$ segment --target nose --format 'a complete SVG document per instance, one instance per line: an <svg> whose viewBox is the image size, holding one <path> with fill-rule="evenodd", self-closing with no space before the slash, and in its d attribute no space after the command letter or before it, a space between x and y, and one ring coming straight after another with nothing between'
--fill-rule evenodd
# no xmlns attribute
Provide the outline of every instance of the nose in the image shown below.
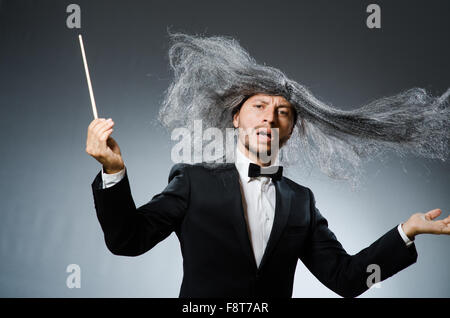
<svg viewBox="0 0 450 318"><path fill-rule="evenodd" d="M275 109L271 107L267 107L264 113L263 118L263 122L269 124L270 127L272 127L276 120Z"/></svg>

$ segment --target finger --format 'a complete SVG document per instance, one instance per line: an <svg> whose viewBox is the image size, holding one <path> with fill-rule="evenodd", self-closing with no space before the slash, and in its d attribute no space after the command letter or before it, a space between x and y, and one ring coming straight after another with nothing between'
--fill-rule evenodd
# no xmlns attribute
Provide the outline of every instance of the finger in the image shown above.
<svg viewBox="0 0 450 318"><path fill-rule="evenodd" d="M110 136L113 131L112 127L111 129L109 129L102 133L101 137L100 135L100 140L103 141L107 141L108 137Z"/></svg>
<svg viewBox="0 0 450 318"><path fill-rule="evenodd" d="M450 222L450 215L448 216L444 219L442 220L445 224L449 224Z"/></svg>
<svg viewBox="0 0 450 318"><path fill-rule="evenodd" d="M99 122L105 120L104 118L95 118L97 119L93 119L90 123L88 127L92 127L93 126Z"/></svg>
<svg viewBox="0 0 450 318"><path fill-rule="evenodd" d="M439 216L441 213L441 209L435 209L433 210L432 210L426 213L425 216L426 220L432 220Z"/></svg>
<svg viewBox="0 0 450 318"><path fill-rule="evenodd" d="M440 234L450 234L450 227L447 223L446 225L442 220L440 221L436 221L436 227L437 227Z"/></svg>
<svg viewBox="0 0 450 318"><path fill-rule="evenodd" d="M94 128L94 131L97 136L98 136L102 135L105 131L113 127L114 126L114 122L112 120L110 121L105 121Z"/></svg>
<svg viewBox="0 0 450 318"><path fill-rule="evenodd" d="M447 228L447 225L446 225L440 220L436 221L432 221L426 224L423 228L423 229L422 233L435 234L439 234L443 233L444 229Z"/></svg>
<svg viewBox="0 0 450 318"><path fill-rule="evenodd" d="M98 130L98 128L106 122L106 119L102 118L97 118L99 119L94 120L91 124L90 128L88 128L88 133L92 134L90 135L95 135Z"/></svg>
<svg viewBox="0 0 450 318"><path fill-rule="evenodd" d="M104 118L97 118L92 121L88 127L88 129L91 129L92 130L101 123L102 123L107 120Z"/></svg>
<svg viewBox="0 0 450 318"><path fill-rule="evenodd" d="M112 122L112 119L111 118L105 119L107 118L100 118L94 121L96 122L94 123L92 129L95 130L100 126L106 123L108 123Z"/></svg>

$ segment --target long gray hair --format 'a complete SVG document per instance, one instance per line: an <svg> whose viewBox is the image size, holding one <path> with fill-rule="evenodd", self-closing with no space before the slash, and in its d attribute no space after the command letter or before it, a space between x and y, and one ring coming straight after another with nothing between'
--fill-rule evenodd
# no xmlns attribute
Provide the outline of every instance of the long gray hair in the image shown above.
<svg viewBox="0 0 450 318"><path fill-rule="evenodd" d="M259 64L243 49L235 39L222 36L206 37L168 32L172 43L169 52L170 65L174 73L174 79L167 91L160 110L158 119L163 126L170 130L177 127L191 127L194 120L201 119L206 126L218 128L222 130L232 127L232 114L247 97L259 93L283 96L295 107L298 117L293 134L287 143L280 151L280 163L287 166L317 167L329 177L357 182L360 176L362 159L373 159L391 151L403 156L409 153L422 157L446 160L448 153L449 125L449 88L441 97L433 97L421 88L412 88L393 96L381 98L353 110L346 111L335 108L317 99L306 87L288 78L279 70L273 67Z"/></svg>

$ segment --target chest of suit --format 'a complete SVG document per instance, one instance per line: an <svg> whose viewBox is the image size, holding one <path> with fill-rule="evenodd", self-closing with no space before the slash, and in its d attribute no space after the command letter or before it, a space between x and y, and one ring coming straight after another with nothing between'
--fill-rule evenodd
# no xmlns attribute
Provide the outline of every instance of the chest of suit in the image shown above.
<svg viewBox="0 0 450 318"><path fill-rule="evenodd" d="M251 245L244 213L242 193L240 189L238 172L233 164L225 164L213 169L199 165L194 165L189 169L190 191L189 206L184 218L177 232L183 250L190 251L194 250L205 255L211 254L210 263L229 263L231 259L238 263L244 262L251 270L261 270L269 263L279 262L289 263L296 262L306 240L310 223L310 204L307 190L286 178L275 182L276 197L274 223L270 234L269 241L259 268L257 268ZM209 257L203 257L207 263Z"/></svg>

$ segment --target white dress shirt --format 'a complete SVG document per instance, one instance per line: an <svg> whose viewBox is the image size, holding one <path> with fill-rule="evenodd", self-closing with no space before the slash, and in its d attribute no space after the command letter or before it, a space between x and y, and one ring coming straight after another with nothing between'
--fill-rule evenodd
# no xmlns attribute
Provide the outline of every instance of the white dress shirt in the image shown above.
<svg viewBox="0 0 450 318"><path fill-rule="evenodd" d="M252 161L248 158L236 147L235 165L239 173L244 213L248 230L256 262L259 268L259 266L269 239L273 224L275 213L276 193L275 186L270 177L248 177L248 169L249 165ZM114 174L107 174L102 170L103 188L108 188L113 186L120 181L125 176L125 168ZM408 247L414 242L409 239L402 228L400 223L397 228L402 238ZM272 165L278 165L277 159Z"/></svg>
<svg viewBox="0 0 450 318"><path fill-rule="evenodd" d="M247 222L247 226L257 266L259 266L269 239L273 224L275 212L276 194L275 186L270 177L248 177L249 165L252 161L248 158L236 147L235 165L239 173L245 218ZM278 161L276 159L272 165L277 165Z"/></svg>

